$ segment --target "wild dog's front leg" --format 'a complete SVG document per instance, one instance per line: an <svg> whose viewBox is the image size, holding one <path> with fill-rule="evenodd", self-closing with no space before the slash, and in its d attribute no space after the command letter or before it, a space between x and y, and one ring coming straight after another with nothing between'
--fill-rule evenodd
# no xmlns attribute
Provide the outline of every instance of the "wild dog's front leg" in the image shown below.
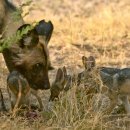
<svg viewBox="0 0 130 130"><path fill-rule="evenodd" d="M43 104L41 99L39 95L38 97L37 91L33 89L31 89L31 93L36 97L40 106L40 110L43 110Z"/></svg>
<svg viewBox="0 0 130 130"><path fill-rule="evenodd" d="M130 114L130 106L128 98L128 96L124 95L122 96L120 96L120 97L122 101L124 106L127 113L128 114Z"/></svg>

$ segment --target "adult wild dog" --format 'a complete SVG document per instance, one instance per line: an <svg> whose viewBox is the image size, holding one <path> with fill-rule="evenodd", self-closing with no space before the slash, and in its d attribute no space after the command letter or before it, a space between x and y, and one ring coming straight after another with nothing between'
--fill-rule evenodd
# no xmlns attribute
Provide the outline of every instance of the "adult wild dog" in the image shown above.
<svg viewBox="0 0 130 130"><path fill-rule="evenodd" d="M26 35L23 35L19 41L10 45L10 47L3 50L3 54L7 67L9 70L11 72L15 70L19 71L28 81L30 86L31 87L35 89L48 89L50 88L50 84L48 76L48 58L47 49L45 45L46 44L41 44L39 41L39 37L37 32L35 28L31 29ZM10 36L10 35L15 33L19 26L20 28L17 30L23 32L21 31L27 28L27 26L32 26L30 25L23 25L22 17L18 24L17 24L13 21L12 23L12 20L11 13L16 11L16 8L10 4L7 0L0 0L0 7L3 13L2 18L0 16L0 21L2 21L2 24L1 24L3 27L2 31L5 30L4 37ZM10 29L6 29L6 25L5 27L6 24L9 28ZM20 25L21 25L22 25L21 28Z"/></svg>
<svg viewBox="0 0 130 130"><path fill-rule="evenodd" d="M28 81L31 88L32 87L34 89L48 89L50 88L50 84L48 76L48 58L46 45L39 42L39 38L36 30L34 28L30 30L29 30L27 34L23 35L21 39L19 40L17 44L13 44L8 50L8 53L10 53L10 61L9 63L10 71L15 70L19 71ZM29 27L31 28L31 25L27 24L23 25L18 29L18 32L20 32L25 29ZM12 66L10 65L13 64Z"/></svg>

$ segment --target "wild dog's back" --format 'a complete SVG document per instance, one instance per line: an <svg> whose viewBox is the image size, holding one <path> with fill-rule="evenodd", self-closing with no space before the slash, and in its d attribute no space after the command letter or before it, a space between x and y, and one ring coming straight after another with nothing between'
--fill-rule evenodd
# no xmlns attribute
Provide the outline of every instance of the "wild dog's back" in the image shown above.
<svg viewBox="0 0 130 130"><path fill-rule="evenodd" d="M30 87L34 88L35 89L48 89L50 88L50 84L48 74L48 62L47 47L39 42L38 35L34 27L33 29L31 24L24 24L18 28L19 33L20 32L24 29L30 28L31 30L26 34L17 42L19 43L15 43L11 46L3 51L4 58L6 62L6 64L10 72L11 72L14 70L16 70L20 72L28 80ZM26 42L26 40L29 40L29 42Z"/></svg>
<svg viewBox="0 0 130 130"><path fill-rule="evenodd" d="M22 14L19 14L19 18L20 19L16 19L15 15L12 14L15 13L17 11L18 11L16 7L15 8L15 4L14 6L9 0L1 0L4 1L3 3L5 11L4 18L4 22L3 20L4 24L3 25L4 37L12 36L12 34L14 34L19 26L23 24L24 23L23 20L22 16L20 16Z"/></svg>

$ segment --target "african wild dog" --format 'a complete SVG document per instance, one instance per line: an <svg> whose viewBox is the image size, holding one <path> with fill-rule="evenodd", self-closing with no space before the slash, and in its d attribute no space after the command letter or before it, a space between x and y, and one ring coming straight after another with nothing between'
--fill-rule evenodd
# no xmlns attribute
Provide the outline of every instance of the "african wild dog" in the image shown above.
<svg viewBox="0 0 130 130"><path fill-rule="evenodd" d="M11 54L10 56L11 60L10 60L13 64L14 69L12 70L16 70L15 69L21 73L28 81L31 87L35 89L48 89L50 88L50 84L48 76L48 57L46 45L39 42L39 38L36 30L33 28L32 30L28 31L29 32L25 35L23 35L21 40L19 40L18 44L14 44L9 50ZM31 27L31 25L27 24L23 25L17 30L20 31L21 31L27 27ZM21 41L22 39L22 43Z"/></svg>
<svg viewBox="0 0 130 130"><path fill-rule="evenodd" d="M27 80L29 83L30 87L34 88L35 89L48 89L50 88L50 84L48 76L48 54L46 45L40 42L39 40L39 36L35 28L31 29L26 35L23 35L21 39L18 42L11 44L9 48L5 48L2 53L3 53L4 58L8 69L11 72L15 70L16 70L22 74ZM12 20L11 13L16 11L16 8L12 5L6 0L0 0L0 9L2 10L3 14L2 16L0 13L0 21L2 21L2 24L1 24L3 28L2 31L4 30L5 32L3 35L4 39L5 38L10 35L16 33L17 29L22 32L22 30L26 28L28 26L32 26L30 25L23 25L23 21L21 16L21 20L16 23ZM28 37L33 38L30 41Z"/></svg>

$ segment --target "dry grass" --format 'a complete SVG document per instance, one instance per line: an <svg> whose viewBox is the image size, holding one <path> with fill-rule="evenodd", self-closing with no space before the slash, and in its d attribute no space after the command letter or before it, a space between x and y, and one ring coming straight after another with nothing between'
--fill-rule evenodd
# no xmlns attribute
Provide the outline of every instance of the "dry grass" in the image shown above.
<svg viewBox="0 0 130 130"><path fill-rule="evenodd" d="M34 1L29 9L31 10L28 17L27 15L24 19L27 22L37 21L44 18L44 19L51 20L54 24L55 29L52 38L50 42L49 48L51 60L53 65L56 69L50 72L50 81L54 80L55 73L58 67L66 66L70 73L77 73L83 69L81 58L84 55L88 56L91 55L95 56L98 66L107 66L124 67L128 67L130 64L129 54L130 46L129 42L130 38L130 14L129 16L130 8L130 4L129 0L90 0L69 0L59 0L55 1L45 0L38 0L41 2ZM93 112L93 105L92 101L87 102L88 96L82 88L77 94L75 84L73 87L67 94L64 94L60 101L54 103L53 106L52 111L45 111L38 113L39 115L38 119L31 121L22 117L18 117L12 121L7 115L1 115L0 120L0 129L3 130L45 130L94 130L129 130L129 122L130 120L126 117L118 117L108 118L99 108L98 112ZM6 90L6 77L8 73L1 55L0 69L0 79L2 90L4 93L5 100L8 100L8 96ZM41 92L41 96L43 96L43 101L46 107L49 97L50 92L46 91L45 92ZM28 8L24 9L24 11L28 10ZM100 94L96 96L100 97Z"/></svg>

